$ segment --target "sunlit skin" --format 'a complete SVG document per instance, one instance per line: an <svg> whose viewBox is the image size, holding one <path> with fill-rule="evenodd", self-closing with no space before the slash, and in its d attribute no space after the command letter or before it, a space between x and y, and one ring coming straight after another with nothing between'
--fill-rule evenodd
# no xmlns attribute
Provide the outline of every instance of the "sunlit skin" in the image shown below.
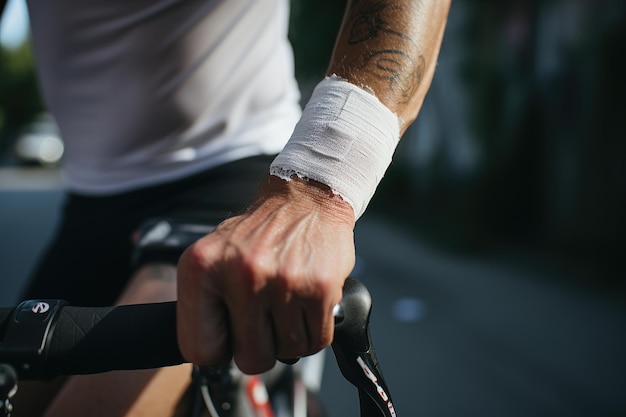
<svg viewBox="0 0 626 417"><path fill-rule="evenodd" d="M221 224L214 233L200 240L183 255L179 264L178 307L179 344L186 359L195 363L214 365L227 363L233 357L239 368L248 373L260 373L271 368L277 358L290 359L312 354L331 344L333 332L332 307L340 300L342 284L354 266L355 254L353 232L355 221L352 207L322 184L299 179L288 181L269 176L256 201L248 211ZM370 90L402 120L402 133L416 117L432 80L450 4L447 0L407 1L349 1L328 72Z"/></svg>

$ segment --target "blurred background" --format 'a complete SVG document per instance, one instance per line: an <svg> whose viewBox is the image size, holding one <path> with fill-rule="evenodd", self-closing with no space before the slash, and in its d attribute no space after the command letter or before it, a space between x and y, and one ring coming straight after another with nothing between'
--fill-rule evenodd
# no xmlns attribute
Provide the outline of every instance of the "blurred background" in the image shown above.
<svg viewBox="0 0 626 417"><path fill-rule="evenodd" d="M618 0L585 1L581 0L533 0L499 2L454 0L434 82L418 120L404 137L374 205L381 212L393 211L395 218L446 246L466 250L478 250L505 243L595 261L607 267L620 267L619 241L624 241L626 204L626 83L624 76L626 69L626 3ZM319 39L308 36L315 28L329 25L326 10L304 11L304 6L297 6L293 12L306 15L305 26L294 25L294 39L299 57L299 73L308 76L322 74L327 53L314 53ZM610 274L603 278L624 281L624 277ZM327 45L331 45L334 31L330 29Z"/></svg>
<svg viewBox="0 0 626 417"><path fill-rule="evenodd" d="M488 1L454 0L435 78L418 120L403 137L393 162L356 234L359 261L355 272L374 292L375 308L372 325L378 352L401 415L458 416L626 416L626 269L622 260L626 231L626 3L622 0L534 0ZM53 229L61 198L62 139L40 98L28 38L27 13L21 0L9 0L0 30L0 301L10 303ZM291 33L304 100L324 73L345 2L292 0ZM343 385L329 354L328 381L323 392L331 416L356 415L353 393Z"/></svg>

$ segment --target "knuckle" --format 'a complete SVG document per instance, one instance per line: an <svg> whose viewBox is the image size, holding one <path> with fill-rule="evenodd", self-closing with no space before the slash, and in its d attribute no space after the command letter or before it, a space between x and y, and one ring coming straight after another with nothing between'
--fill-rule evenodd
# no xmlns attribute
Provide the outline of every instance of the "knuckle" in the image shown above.
<svg viewBox="0 0 626 417"><path fill-rule="evenodd" d="M321 273L317 275L316 284L316 295L318 299L322 300L326 298L334 291L335 287L334 282L336 278L335 276L328 273Z"/></svg>
<svg viewBox="0 0 626 417"><path fill-rule="evenodd" d="M242 254L237 264L239 266L240 272L243 276L249 277L253 279L261 279L271 275L272 271L271 262L266 255L258 251L253 251L253 252Z"/></svg>
<svg viewBox="0 0 626 417"><path fill-rule="evenodd" d="M297 270L284 267L281 267L276 274L274 278L276 287L284 294L292 294L298 291L302 287L302 283L305 282L305 278L300 274L299 274Z"/></svg>
<svg viewBox="0 0 626 417"><path fill-rule="evenodd" d="M206 248L202 245L197 242L187 248L183 253L181 257L179 262L179 266L185 267L190 269L193 271L203 269L206 263L206 259L207 255Z"/></svg>

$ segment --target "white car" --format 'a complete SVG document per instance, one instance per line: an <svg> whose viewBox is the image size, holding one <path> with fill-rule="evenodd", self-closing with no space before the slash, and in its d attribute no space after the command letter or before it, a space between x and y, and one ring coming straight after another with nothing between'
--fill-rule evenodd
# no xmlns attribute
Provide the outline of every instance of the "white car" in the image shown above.
<svg viewBox="0 0 626 417"><path fill-rule="evenodd" d="M14 149L16 157L21 161L27 163L34 163L46 166L51 166L58 165L62 158L64 151L64 146L59 129L53 117L48 114L43 114L24 128L17 138Z"/></svg>

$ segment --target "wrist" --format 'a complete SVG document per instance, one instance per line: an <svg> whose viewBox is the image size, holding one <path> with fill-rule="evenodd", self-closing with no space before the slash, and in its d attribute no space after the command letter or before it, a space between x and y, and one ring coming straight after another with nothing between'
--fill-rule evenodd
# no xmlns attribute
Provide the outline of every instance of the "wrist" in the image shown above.
<svg viewBox="0 0 626 417"><path fill-rule="evenodd" d="M253 208L262 204L271 202L281 205L290 204L296 206L302 210L313 211L338 222L347 224L354 226L356 220L352 206L328 186L317 181L299 177L295 175L288 180L283 179L273 175L269 175L263 185Z"/></svg>
<svg viewBox="0 0 626 417"><path fill-rule="evenodd" d="M369 92L337 77L329 77L319 83L303 112L302 116L285 148L275 159L270 168L270 173L289 182L296 178L313 180L326 185L353 208L355 220L362 215L390 163L399 139L400 123L398 117Z"/></svg>

